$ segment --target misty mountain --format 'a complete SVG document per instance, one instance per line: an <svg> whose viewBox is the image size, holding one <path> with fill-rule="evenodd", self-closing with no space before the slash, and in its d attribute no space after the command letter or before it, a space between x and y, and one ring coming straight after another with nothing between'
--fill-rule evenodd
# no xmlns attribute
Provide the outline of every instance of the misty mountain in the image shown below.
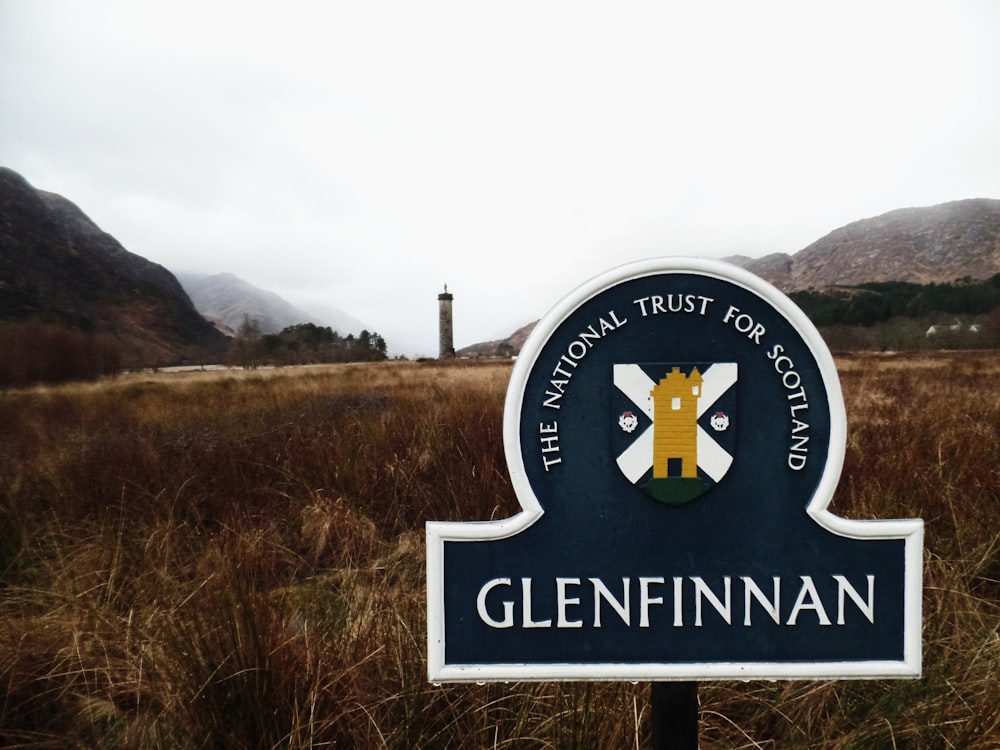
<svg viewBox="0 0 1000 750"><path fill-rule="evenodd" d="M125 249L115 238L103 231L73 203L59 195L34 188L22 176L12 170L0 167L0 320L56 324L82 332L111 335L122 346L124 364L164 364L217 358L225 349L229 341L199 314L176 278L167 269Z"/></svg>
<svg viewBox="0 0 1000 750"><path fill-rule="evenodd" d="M197 309L205 317L218 325L220 329L231 334L237 330L246 316L257 322L262 333L277 333L290 326L306 323L329 327L342 334L357 333L366 327L363 323L333 307L326 308L323 315L312 314L296 307L275 293L257 287L231 273L204 275L180 273L178 278Z"/></svg>

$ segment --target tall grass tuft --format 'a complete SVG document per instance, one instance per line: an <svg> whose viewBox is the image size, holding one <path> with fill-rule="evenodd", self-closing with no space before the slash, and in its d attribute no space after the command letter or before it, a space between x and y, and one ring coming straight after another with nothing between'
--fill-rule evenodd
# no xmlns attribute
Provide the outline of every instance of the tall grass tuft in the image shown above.
<svg viewBox="0 0 1000 750"><path fill-rule="evenodd" d="M502 448L502 414L509 364L380 363L246 372L136 375L96 384L37 388L0 393L0 746L30 748L637 748L649 745L648 684L529 683L435 686L425 683L424 521L507 517L516 510ZM701 686L702 748L995 748L1000 740L1000 365L992 356L969 354L839 359L849 418L849 450L833 511L852 518L924 517L926 521L924 678L914 681L707 683Z"/></svg>

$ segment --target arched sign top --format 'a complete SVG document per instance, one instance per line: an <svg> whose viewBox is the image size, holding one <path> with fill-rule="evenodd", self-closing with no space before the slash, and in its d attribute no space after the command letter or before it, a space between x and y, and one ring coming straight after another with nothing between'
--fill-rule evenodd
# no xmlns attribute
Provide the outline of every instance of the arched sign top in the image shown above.
<svg viewBox="0 0 1000 750"><path fill-rule="evenodd" d="M736 266L724 262L693 258L673 257L644 260L617 267L583 284L558 302L539 322L523 346L512 373L505 406L504 435L507 461L518 499L530 518L542 510L525 477L520 430L525 393L531 373L545 364L539 361L546 346L586 303L595 303L598 310L603 296L612 294L622 285L636 280L699 276L744 289L771 305L806 346L821 377L826 394L825 408L829 413L829 446L822 476L811 498L810 509L817 513L824 511L832 498L842 467L846 442L846 419L839 380L833 359L820 334L803 312L783 294L764 280ZM709 316L709 311L725 315L731 305L722 310L715 299L683 291L635 298L620 311L610 307L612 314L598 320L598 334L603 320L606 335L629 323L629 315L655 319L647 322L668 334L688 323L695 316L719 323L721 319ZM737 338L743 338L759 347L766 345L767 327L737 307L727 320ZM589 354L595 341L588 323L582 338L570 336L570 343L582 340L584 349L578 344L573 353ZM564 390L569 387L569 380L578 368L561 359L563 374L551 380L565 380ZM672 354L672 344L665 344L662 349ZM549 393L559 389L554 385Z"/></svg>
<svg viewBox="0 0 1000 750"><path fill-rule="evenodd" d="M727 263L667 257L620 266L581 285L552 308L531 333L512 372L505 408L504 442L512 482L523 511L511 518L489 523L428 523L428 654L430 679L684 679L736 677L910 676L919 671L921 521L849 521L826 511L839 479L846 441L846 421L836 365L815 327L787 297L759 278Z"/></svg>

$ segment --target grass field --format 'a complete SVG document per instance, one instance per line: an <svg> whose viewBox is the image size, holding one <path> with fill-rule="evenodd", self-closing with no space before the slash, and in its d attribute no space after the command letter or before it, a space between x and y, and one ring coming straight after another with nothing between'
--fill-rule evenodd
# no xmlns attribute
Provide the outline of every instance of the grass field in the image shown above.
<svg viewBox="0 0 1000 750"><path fill-rule="evenodd" d="M0 392L0 746L34 748L639 748L648 745L648 683L530 683L434 686L425 681L424 521L506 517L516 510L502 453L501 422L510 364L394 362L262 371L130 375L96 384ZM704 683L700 688L702 748L998 748L1000 741L1000 358L995 353L839 357L849 423L847 458L833 511L851 518L925 518L924 678L898 681Z"/></svg>

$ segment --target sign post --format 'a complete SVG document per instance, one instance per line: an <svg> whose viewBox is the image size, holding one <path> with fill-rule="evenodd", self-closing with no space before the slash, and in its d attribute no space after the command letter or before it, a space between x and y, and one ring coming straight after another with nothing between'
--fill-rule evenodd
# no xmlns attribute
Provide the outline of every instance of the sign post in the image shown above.
<svg viewBox="0 0 1000 750"><path fill-rule="evenodd" d="M652 743L651 750L698 750L698 694L696 682L653 682L651 688L650 706Z"/></svg>
<svg viewBox="0 0 1000 750"><path fill-rule="evenodd" d="M846 444L846 421L839 381L831 355L813 325L790 300L760 279L728 263L666 258L623 265L585 283L559 302L536 326L513 369L505 406L504 441L510 475L522 511L498 522L427 523L428 676L431 681L595 680L664 681L918 677L921 670L921 576L923 525L920 519L861 521L839 518L827 510L839 478Z"/></svg>

